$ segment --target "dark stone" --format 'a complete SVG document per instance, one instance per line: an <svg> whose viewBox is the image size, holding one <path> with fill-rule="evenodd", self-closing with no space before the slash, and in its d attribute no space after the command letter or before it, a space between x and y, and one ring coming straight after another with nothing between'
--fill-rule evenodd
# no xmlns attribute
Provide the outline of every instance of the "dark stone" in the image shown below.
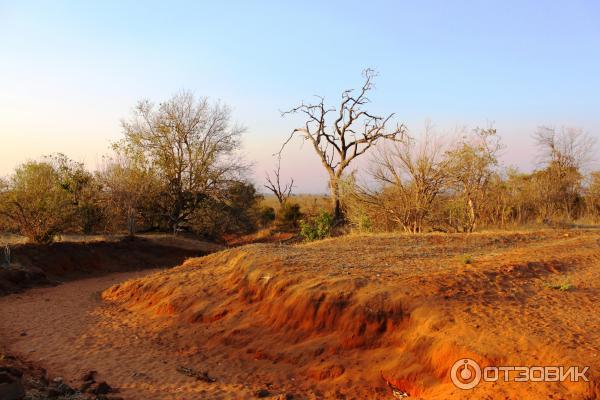
<svg viewBox="0 0 600 400"><path fill-rule="evenodd" d="M21 400L25 395L25 391L23 385L20 381L15 381L11 383L0 383L0 399L5 400Z"/></svg>
<svg viewBox="0 0 600 400"><path fill-rule="evenodd" d="M264 389L259 389L255 394L256 397L259 398L265 398L270 396L271 394L268 390Z"/></svg>
<svg viewBox="0 0 600 400"><path fill-rule="evenodd" d="M60 383L57 387L57 389L61 395L70 395L75 393L75 390L68 385L63 383Z"/></svg>
<svg viewBox="0 0 600 400"><path fill-rule="evenodd" d="M100 382L99 382L92 392L95 394L107 394L113 391L112 387L109 385L104 381Z"/></svg>
<svg viewBox="0 0 600 400"><path fill-rule="evenodd" d="M95 382L91 381L85 381L80 387L80 392L82 392L83 393L88 391L93 384Z"/></svg>
<svg viewBox="0 0 600 400"><path fill-rule="evenodd" d="M97 374L97 371L92 370L87 372L82 376L81 380L85 382L90 381L95 382L95 378Z"/></svg>

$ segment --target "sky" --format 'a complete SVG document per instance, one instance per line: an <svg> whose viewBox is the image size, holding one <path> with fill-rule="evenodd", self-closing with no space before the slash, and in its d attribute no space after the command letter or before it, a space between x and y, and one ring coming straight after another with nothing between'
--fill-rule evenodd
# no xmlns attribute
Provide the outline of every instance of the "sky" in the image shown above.
<svg viewBox="0 0 600 400"><path fill-rule="evenodd" d="M110 144L122 136L120 120L128 117L136 101L147 98L159 103L182 89L232 106L234 120L247 127L243 142L247 160L253 163L252 180L262 186L265 172L273 168L274 154L291 131L302 122L296 117L281 118L280 112L321 94L331 106L337 104L342 90L361 86L361 71L368 66L379 72L369 109L378 114L394 113L416 137L429 120L440 136L449 135L459 127L495 126L505 143L502 162L528 171L537 165L532 135L540 125L577 127L600 138L600 1L204 1L0 1L0 176L8 175L19 163L60 151L94 169L110 151ZM297 192L324 193L328 177L310 147L293 141L284 154L282 176L295 178Z"/></svg>

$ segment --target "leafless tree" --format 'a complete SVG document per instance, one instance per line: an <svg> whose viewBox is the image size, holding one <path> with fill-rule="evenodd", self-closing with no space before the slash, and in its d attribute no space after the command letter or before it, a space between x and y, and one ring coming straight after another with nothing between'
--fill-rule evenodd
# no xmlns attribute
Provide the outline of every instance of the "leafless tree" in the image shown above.
<svg viewBox="0 0 600 400"><path fill-rule="evenodd" d="M280 175L281 163L281 155L278 153L276 167L273 171L273 179L267 172L266 177L267 184L263 185L276 196L280 205L284 204L290 196L292 192L294 184L293 178L291 178L289 183L285 183L282 187Z"/></svg>
<svg viewBox="0 0 600 400"><path fill-rule="evenodd" d="M344 172L353 160L364 154L381 139L387 139L399 141L405 139L406 131L404 124L397 125L392 129L388 129L387 125L391 122L394 113L386 116L377 116L364 109L365 105L369 103L368 93L373 89L373 80L376 76L375 70L369 69L363 70L364 84L356 94L353 90L345 90L342 94L340 104L338 108L326 106L323 97L318 97L319 101L313 104L302 104L288 111L282 113L282 115L301 113L307 118L304 126L294 129L288 139L283 143L282 150L294 136L298 135L310 143L320 158L322 164L329 176L329 184L334 218L338 220L342 219L342 211L340 201L340 180Z"/></svg>
<svg viewBox="0 0 600 400"><path fill-rule="evenodd" d="M542 126L534 133L534 138L540 151L540 159L546 166L553 164L562 171L572 168L581 169L588 165L592 160L596 143L596 139L592 137L581 129L569 128L562 128L558 130L554 128Z"/></svg>

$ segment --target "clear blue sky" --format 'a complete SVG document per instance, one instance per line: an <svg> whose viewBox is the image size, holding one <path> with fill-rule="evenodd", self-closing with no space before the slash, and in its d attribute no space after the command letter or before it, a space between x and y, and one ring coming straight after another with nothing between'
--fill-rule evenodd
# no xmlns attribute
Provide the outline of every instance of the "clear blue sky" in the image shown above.
<svg viewBox="0 0 600 400"><path fill-rule="evenodd" d="M429 118L443 134L458 126L479 127L493 121L507 146L503 161L528 169L534 165L531 135L538 125L575 126L600 136L600 1L378 1L310 2L267 1L153 2L131 1L0 1L0 176L9 173L18 162L60 150L94 168L111 142L120 137L120 121L140 97L161 101L182 88L226 102L234 108L234 117L249 128L244 141L249 160L254 161L257 184L272 163L271 155L298 121L281 118L278 112L318 93L335 103L341 90L359 85L361 69L372 66L380 72L372 106L377 113L393 112L416 133ZM283 166L286 175L294 175L301 191L314 192L325 190L326 177L309 149L295 144Z"/></svg>

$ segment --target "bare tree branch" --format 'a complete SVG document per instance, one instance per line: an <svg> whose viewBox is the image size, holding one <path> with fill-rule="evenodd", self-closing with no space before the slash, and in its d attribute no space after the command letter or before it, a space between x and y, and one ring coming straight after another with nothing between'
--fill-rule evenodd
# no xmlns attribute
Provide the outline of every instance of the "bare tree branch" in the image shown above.
<svg viewBox="0 0 600 400"><path fill-rule="evenodd" d="M285 184L283 187L281 184L280 174L281 164L281 158L279 153L277 159L276 168L273 170L274 176L272 179L267 172L266 177L267 184L263 186L274 194L278 200L279 204L283 205L291 195L294 184L293 178L291 178L290 182Z"/></svg>
<svg viewBox="0 0 600 400"><path fill-rule="evenodd" d="M324 106L324 98L316 96L320 100L314 104L302 104L282 113L282 116L293 114L302 114L307 118L304 127L294 129L290 135L283 144L278 154L280 155L286 145L291 141L294 136L299 136L312 144L330 178L330 186L335 218L341 218L341 210L339 200L339 181L346 169L354 159L364 154L380 140L404 141L406 137L406 127L401 123L390 129L388 126L394 115L393 113L386 116L378 116L367 111L362 107L371 102L367 95L373 88L373 80L377 75L373 69L367 69L363 71L364 82L361 88L354 97L352 89L343 91L338 108ZM336 118L328 125L328 114L337 112Z"/></svg>

